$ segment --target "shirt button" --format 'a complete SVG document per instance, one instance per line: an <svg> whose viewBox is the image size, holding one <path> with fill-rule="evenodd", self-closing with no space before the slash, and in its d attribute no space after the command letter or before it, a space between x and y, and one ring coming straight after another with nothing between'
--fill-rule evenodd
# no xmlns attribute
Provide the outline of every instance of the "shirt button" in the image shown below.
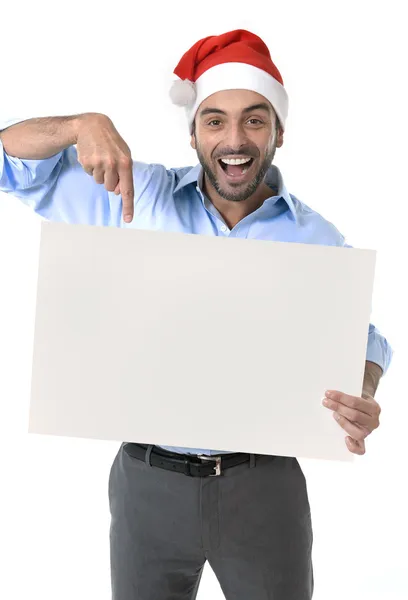
<svg viewBox="0 0 408 600"><path fill-rule="evenodd" d="M227 227L224 225L223 224L220 228L220 229L222 232L226 232L227 231Z"/></svg>

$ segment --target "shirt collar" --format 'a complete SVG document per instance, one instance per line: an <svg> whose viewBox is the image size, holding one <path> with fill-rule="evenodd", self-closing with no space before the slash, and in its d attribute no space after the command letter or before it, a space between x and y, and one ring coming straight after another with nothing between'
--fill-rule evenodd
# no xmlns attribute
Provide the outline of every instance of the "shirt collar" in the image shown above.
<svg viewBox="0 0 408 600"><path fill-rule="evenodd" d="M275 195L282 197L287 204L293 216L296 223L298 223L298 217L295 205L284 184L282 175L279 169L276 165L271 165L265 177L265 183L275 191ZM200 163L191 168L180 180L174 191L176 193L187 185L195 183L199 185L199 186L202 191L203 171L201 164ZM265 202L269 202L268 198Z"/></svg>

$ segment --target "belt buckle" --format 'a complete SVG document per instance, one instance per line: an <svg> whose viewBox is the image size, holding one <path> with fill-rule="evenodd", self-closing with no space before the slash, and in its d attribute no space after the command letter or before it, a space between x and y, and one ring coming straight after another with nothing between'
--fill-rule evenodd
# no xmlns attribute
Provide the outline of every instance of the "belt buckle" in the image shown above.
<svg viewBox="0 0 408 600"><path fill-rule="evenodd" d="M203 461L211 461L216 463L214 467L216 473L209 475L209 477L213 477L220 476L221 474L221 457L216 457L206 456L202 454L197 454L198 458Z"/></svg>

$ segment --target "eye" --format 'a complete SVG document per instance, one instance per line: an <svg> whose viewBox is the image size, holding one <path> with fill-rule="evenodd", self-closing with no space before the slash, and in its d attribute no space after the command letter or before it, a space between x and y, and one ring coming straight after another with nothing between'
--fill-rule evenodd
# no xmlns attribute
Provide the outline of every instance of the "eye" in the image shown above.
<svg viewBox="0 0 408 600"><path fill-rule="evenodd" d="M207 125L216 127L217 126L222 122L218 119L213 119L207 123ZM255 118L251 119L250 119L246 122L256 125L261 125L264 123L260 120Z"/></svg>

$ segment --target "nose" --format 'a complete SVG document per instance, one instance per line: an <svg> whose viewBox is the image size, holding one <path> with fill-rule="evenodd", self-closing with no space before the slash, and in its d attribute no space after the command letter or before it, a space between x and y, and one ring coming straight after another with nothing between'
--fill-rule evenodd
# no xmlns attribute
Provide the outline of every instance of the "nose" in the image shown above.
<svg viewBox="0 0 408 600"><path fill-rule="evenodd" d="M235 152L239 152L241 147L248 144L248 138L243 127L239 124L230 124L225 130L225 135L223 141L224 146L230 148Z"/></svg>

